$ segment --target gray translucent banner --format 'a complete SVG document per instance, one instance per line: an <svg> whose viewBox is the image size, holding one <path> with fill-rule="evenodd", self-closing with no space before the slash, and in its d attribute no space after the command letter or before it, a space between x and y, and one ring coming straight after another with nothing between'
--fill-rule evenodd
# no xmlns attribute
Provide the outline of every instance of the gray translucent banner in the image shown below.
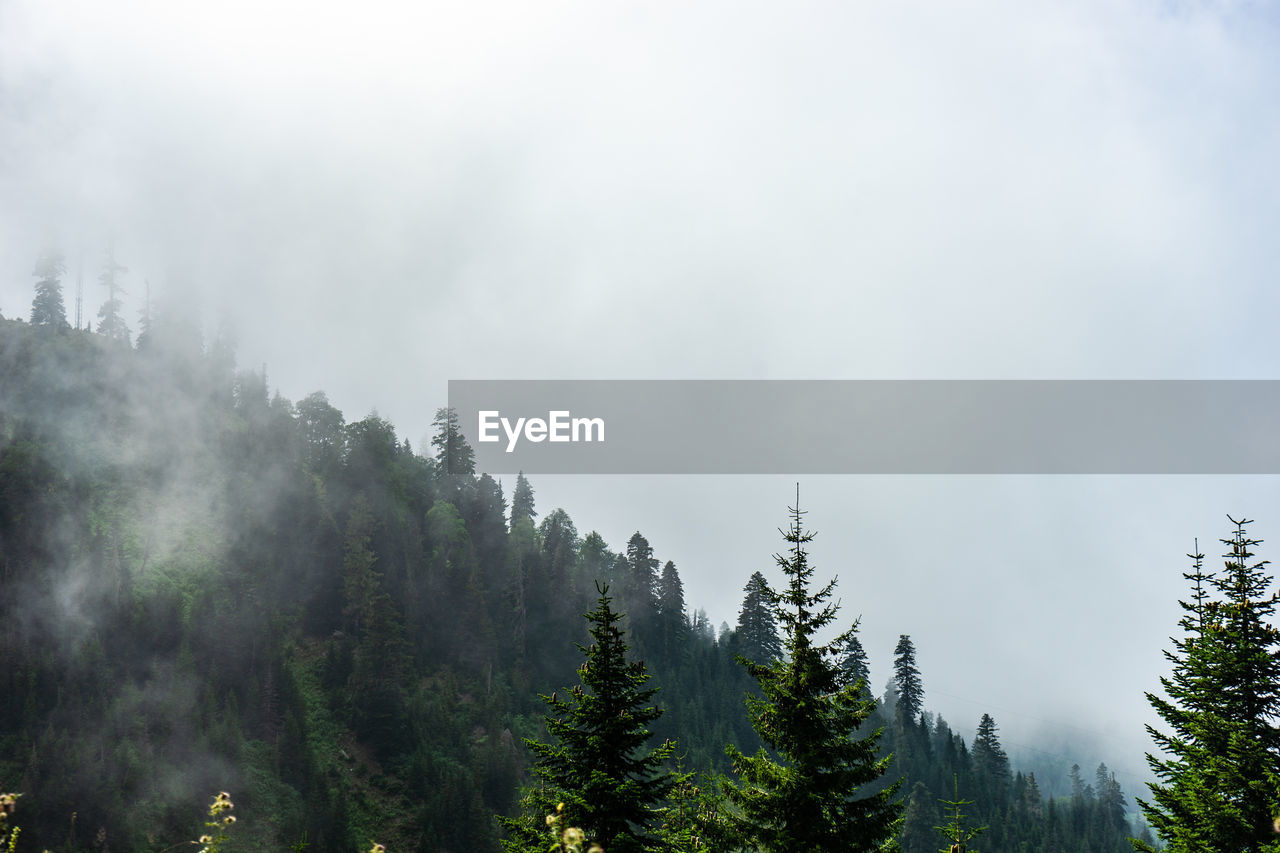
<svg viewBox="0 0 1280 853"><path fill-rule="evenodd" d="M448 399L476 456L476 470L494 473L711 474L1280 474L1280 381L899 380L451 380Z"/></svg>

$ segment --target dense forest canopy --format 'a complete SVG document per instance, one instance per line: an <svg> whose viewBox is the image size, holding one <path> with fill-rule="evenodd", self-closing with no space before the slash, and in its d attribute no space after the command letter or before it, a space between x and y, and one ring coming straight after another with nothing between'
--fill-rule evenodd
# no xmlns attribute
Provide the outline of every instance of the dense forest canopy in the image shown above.
<svg viewBox="0 0 1280 853"><path fill-rule="evenodd" d="M767 762L741 785L802 760L795 742L777 736L759 702L777 698L775 679L807 658L780 578L743 574L738 624L718 633L684 593L679 569L638 531L618 547L576 527L567 510L538 508L534 483L519 475L510 491L475 467L450 412L441 410L431 447L416 450L376 414L351 423L320 391L294 403L271 391L264 373L236 369L228 342L203 343L192 325L157 311L138 340L68 328L48 280L57 264L44 261L32 322L0 320L0 658L0 789L26 792L19 814L28 841L55 849L156 850L191 834L192 819L211 791L236 791L236 849L357 850L376 839L392 850L496 850L530 799L538 748L565 735L541 697L576 688L599 596L607 588L626 655L655 689L636 748L656 749L652 772L676 773L652 795L654 816L697 796L691 811L743 809L742 790L726 783L753 761ZM945 804L963 796L984 850L1121 850L1146 829L1134 821L1133 804L1106 766L1071 769L1069 796L1048 797L1034 767L1013 767L990 714L967 736L927 709L928 685L907 634L879 671L894 673L882 697L870 685L873 664L847 621L840 646L830 652L832 685L847 685L850 736L868 744L883 769L859 781L861 795L896 804L894 830L906 852L937 849ZM710 835L655 828L634 842L645 849L702 849Z"/></svg>

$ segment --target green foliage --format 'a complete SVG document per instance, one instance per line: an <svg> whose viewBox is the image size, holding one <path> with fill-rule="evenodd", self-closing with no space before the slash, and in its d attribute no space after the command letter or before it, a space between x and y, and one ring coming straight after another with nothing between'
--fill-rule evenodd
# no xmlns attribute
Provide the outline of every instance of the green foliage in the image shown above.
<svg viewBox="0 0 1280 853"><path fill-rule="evenodd" d="M694 774L677 767L675 774L675 782L669 795L667 803L661 814L661 822L657 829L656 834L660 849L674 853L708 853L712 848L707 829L710 825L714 834L714 826L716 802L711 796L694 784Z"/></svg>
<svg viewBox="0 0 1280 853"><path fill-rule="evenodd" d="M655 607L658 589L658 561L654 556L653 549L649 541L637 530L627 542L624 579L622 592L635 620L642 622Z"/></svg>
<svg viewBox="0 0 1280 853"><path fill-rule="evenodd" d="M519 472L512 498L511 509L510 527L513 530L522 524L532 525L537 514L535 510L534 493L530 484L524 476L523 472Z"/></svg>
<svg viewBox="0 0 1280 853"><path fill-rule="evenodd" d="M984 826L974 827L968 826L962 807L972 805L972 801L961 799L959 795L959 785L958 778L953 778L954 799L941 801L949 809L950 817L946 825L935 827L945 840L945 846L940 849L940 853L979 853L978 849L969 847L969 842L988 828Z"/></svg>
<svg viewBox="0 0 1280 853"><path fill-rule="evenodd" d="M436 451L435 459L440 470L453 480L461 482L475 474L474 451L466 441L463 435L456 411L451 408L442 408L437 410L433 424L437 430L431 442Z"/></svg>
<svg viewBox="0 0 1280 853"><path fill-rule="evenodd" d="M651 703L658 689L646 686L649 678L643 663L627 659L627 644L606 585L600 587L597 608L586 615L594 642L588 647L579 646L586 658L578 671L580 682L562 698L556 693L542 697L551 710L544 720L554 743L526 741L535 756L534 772L541 784L540 798L552 797L564 806L556 808L572 826L580 827L606 849L618 853L637 853L653 845L652 827L664 800L677 781L663 766L675 751L671 741L650 749L649 724L661 715L661 709ZM528 835L528 824L538 816L526 814L521 844ZM518 821L507 821L508 827L521 832Z"/></svg>
<svg viewBox="0 0 1280 853"><path fill-rule="evenodd" d="M858 637L854 636L849 639L848 649L841 663L849 681L857 685L861 685L860 691L870 696L870 668L868 656Z"/></svg>
<svg viewBox="0 0 1280 853"><path fill-rule="evenodd" d="M834 620L838 608L829 602L834 580L815 592L811 588L813 572L804 546L815 537L804 529L798 503L791 510L791 528L783 534L791 553L774 557L788 580L782 593L768 593L778 622L782 625L785 659L762 663L743 660L760 685L764 698L748 697L750 716L761 737L778 755L781 762L762 750L750 758L731 745L727 749L741 782L726 786L729 802L738 810L729 820L741 842L765 851L842 849L860 851L882 850L891 845L900 825L901 804L893 800L896 784L871 793L864 790L885 775L890 761L875 752L879 731L858 738L857 731L874 709L874 703L859 693L837 664L857 625L825 644L816 644L815 635Z"/></svg>
<svg viewBox="0 0 1280 853"><path fill-rule="evenodd" d="M1183 576L1192 584L1191 601L1181 603L1184 613L1179 623L1183 635L1165 655L1174 667L1171 676L1160 679L1167 698L1146 694L1168 729L1147 728L1163 756L1148 755L1148 762L1160 781L1149 784L1150 800L1137 801L1170 853L1205 850L1258 851L1280 849L1272 824L1280 812L1280 733L1274 722L1280 715L1280 633L1271 623L1278 595L1268 591L1272 583L1267 561L1251 562L1258 541L1246 535L1247 520L1228 519L1236 526L1230 538L1219 540L1228 548L1222 573L1205 572L1202 553L1192 554L1193 568Z"/></svg>
<svg viewBox="0 0 1280 853"><path fill-rule="evenodd" d="M896 713L900 715L903 725L915 723L923 708L923 687L919 671L916 665L916 654L914 645L908 635L902 634L899 639L894 651L894 676L897 692Z"/></svg>
<svg viewBox="0 0 1280 853"><path fill-rule="evenodd" d="M67 271L61 253L51 249L41 254L32 273L39 278L35 288L36 294L32 302L31 324L47 326L59 329L68 328L62 293L61 277Z"/></svg>
<svg viewBox="0 0 1280 853"><path fill-rule="evenodd" d="M973 764L975 784L982 797L1001 808L1005 804L1012 775L1009 760L999 740L997 724L990 714L984 713L981 718L974 738L971 752Z"/></svg>
<svg viewBox="0 0 1280 853"><path fill-rule="evenodd" d="M119 281L120 276L129 270L116 260L113 249L108 248L98 280L107 290L108 295L99 310L98 334L112 340L129 343L129 330L120 313L122 306L119 296L125 292Z"/></svg>
<svg viewBox="0 0 1280 853"><path fill-rule="evenodd" d="M744 589L745 595L741 606L737 627L737 634L742 656L753 663L766 664L781 657L782 647L778 634L777 621L774 615L774 601L764 574L756 570L751 576Z"/></svg>

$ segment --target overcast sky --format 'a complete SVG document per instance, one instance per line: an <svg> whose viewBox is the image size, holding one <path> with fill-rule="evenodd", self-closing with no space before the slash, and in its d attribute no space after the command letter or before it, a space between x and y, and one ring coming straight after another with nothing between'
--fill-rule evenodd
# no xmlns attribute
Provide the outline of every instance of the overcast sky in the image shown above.
<svg viewBox="0 0 1280 853"><path fill-rule="evenodd" d="M242 366L266 365L271 385L293 400L322 388L351 421L376 410L419 447L451 378L1278 378L1276 345L1280 120L1280 22L1265 4L1238 2L554 3L400 4L0 2L0 313L29 315L35 255L51 241L69 256L68 306L82 267L86 317L94 322L104 295L95 278L108 242L126 267L127 318L135 328L145 289L200 304L210 326L224 319L236 329ZM802 483L819 570L839 574L847 615L860 614L877 684L883 684L899 632L916 639L928 704L969 735L984 709L996 716L1011 749L1074 736L1090 738L1117 770L1142 771L1144 691L1155 686L1194 536L1213 555L1229 514L1257 517L1259 537L1280 530L1280 489L1267 477L821 477ZM794 478L536 477L539 511L564 505L584 532L596 527L618 549L636 528L681 569L690 603L732 623L749 572L771 568Z"/></svg>

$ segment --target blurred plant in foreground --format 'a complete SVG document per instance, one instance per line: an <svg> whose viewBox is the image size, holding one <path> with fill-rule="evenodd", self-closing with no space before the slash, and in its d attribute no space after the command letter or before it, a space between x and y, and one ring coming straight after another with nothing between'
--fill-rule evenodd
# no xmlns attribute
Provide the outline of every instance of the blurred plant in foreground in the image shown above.
<svg viewBox="0 0 1280 853"><path fill-rule="evenodd" d="M548 827L551 841L548 853L582 853L587 842L585 833L582 829L575 827L560 828L564 822L564 803L559 803L555 813L546 816L546 823ZM586 849L587 853L604 853L603 848L596 844L592 844Z"/></svg>
<svg viewBox="0 0 1280 853"><path fill-rule="evenodd" d="M17 840L20 832L18 827L9 828L8 819L15 809L17 798L22 795L13 793L0 794L0 849L7 853L15 852Z"/></svg>
<svg viewBox="0 0 1280 853"><path fill-rule="evenodd" d="M220 792L214 799L209 809L210 820L206 822L205 826L209 831L198 839L195 843L201 845L199 853L216 853L228 839L226 831L236 820L235 816L229 813L234 807L228 792Z"/></svg>

